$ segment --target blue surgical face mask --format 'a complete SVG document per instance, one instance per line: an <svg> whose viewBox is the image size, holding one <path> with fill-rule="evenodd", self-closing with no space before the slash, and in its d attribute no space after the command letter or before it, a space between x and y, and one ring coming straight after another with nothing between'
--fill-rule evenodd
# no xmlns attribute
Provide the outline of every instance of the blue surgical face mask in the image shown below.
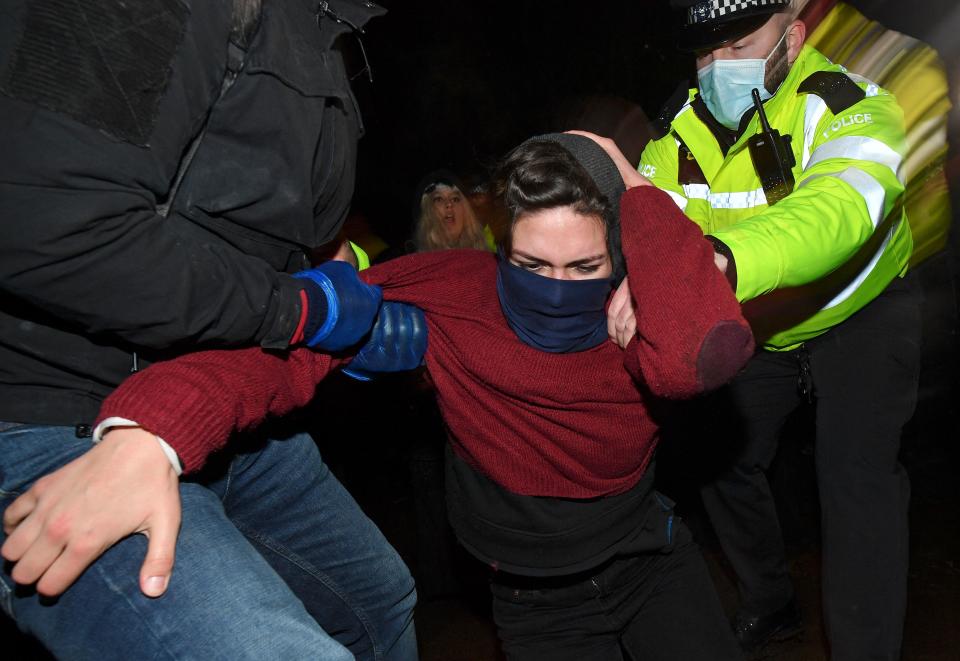
<svg viewBox="0 0 960 661"><path fill-rule="evenodd" d="M595 347L607 339L607 330L605 305L613 286L613 278L603 278L580 280L562 280L545 277L516 266L500 255L498 259L498 271L497 286L501 307L509 325L521 341L534 348L551 353L565 353L581 351Z"/></svg>
<svg viewBox="0 0 960 661"><path fill-rule="evenodd" d="M704 102L711 113L721 124L733 130L738 128L741 117L753 106L752 89L758 89L762 101L770 99L774 95L765 88L765 79L768 63L777 51L786 36L786 31L765 59L733 59L715 60L698 71L699 90Z"/></svg>

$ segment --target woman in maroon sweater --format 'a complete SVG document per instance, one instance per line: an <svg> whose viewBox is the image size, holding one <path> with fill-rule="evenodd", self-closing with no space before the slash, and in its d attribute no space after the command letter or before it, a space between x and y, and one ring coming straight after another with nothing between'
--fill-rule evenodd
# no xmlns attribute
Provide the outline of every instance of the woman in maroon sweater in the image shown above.
<svg viewBox="0 0 960 661"><path fill-rule="evenodd" d="M476 249L409 255L364 271L364 279L383 288L384 299L412 304L425 311L430 341L425 358L450 435L447 480L450 520L463 545L493 569L494 616L509 659L619 659L625 650L632 659L722 659L739 657L704 565L686 527L672 516L672 503L653 490L653 460L659 429L649 409L659 399L687 398L722 384L734 375L753 351L752 336L723 274L715 267L713 247L669 199L629 167L613 146L578 135L554 134L529 140L506 157L499 179L513 222L499 257ZM232 433L308 403L319 380L350 359L303 350L280 355L251 350L202 352L152 367L131 378L104 403L100 418L123 417L162 437L176 452L186 473L194 472ZM636 331L625 350L608 340L605 304L625 269L635 305ZM141 430L119 429L108 433L145 433Z"/></svg>

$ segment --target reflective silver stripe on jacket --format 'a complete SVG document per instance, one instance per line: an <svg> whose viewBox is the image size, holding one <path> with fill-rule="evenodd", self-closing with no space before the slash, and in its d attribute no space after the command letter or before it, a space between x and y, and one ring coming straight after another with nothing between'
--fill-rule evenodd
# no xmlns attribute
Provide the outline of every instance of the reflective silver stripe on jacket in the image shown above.
<svg viewBox="0 0 960 661"><path fill-rule="evenodd" d="M804 119L804 146L801 163L801 169L806 170L810 158L819 123L827 109L827 105L820 97L813 94L809 94L806 99L806 103Z"/></svg>
<svg viewBox="0 0 960 661"><path fill-rule="evenodd" d="M844 136L825 143L813 151L805 169L808 169L828 159L837 158L849 159L872 162L889 168L898 179L900 179L900 166L902 162L902 156L880 140L863 136Z"/></svg>
<svg viewBox="0 0 960 661"><path fill-rule="evenodd" d="M886 194L884 187L870 174L858 168L850 167L840 172L819 174L803 181L800 185L802 187L813 181L822 177L832 177L845 182L857 191L865 201L873 227L876 229L884 219L884 209ZM869 275L875 267L890 241L898 225L894 224L888 232L884 240L867 265L849 284L821 309L827 309L838 305L851 296Z"/></svg>
<svg viewBox="0 0 960 661"><path fill-rule="evenodd" d="M686 196L690 199L699 199L706 200L712 209L748 209L768 204L764 191L760 188L751 191L719 193L713 192L707 184L684 184L683 189Z"/></svg>

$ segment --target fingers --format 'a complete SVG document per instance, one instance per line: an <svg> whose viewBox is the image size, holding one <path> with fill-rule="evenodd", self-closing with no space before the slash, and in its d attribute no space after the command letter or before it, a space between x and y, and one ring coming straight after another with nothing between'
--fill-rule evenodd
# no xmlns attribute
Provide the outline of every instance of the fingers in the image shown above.
<svg viewBox="0 0 960 661"><path fill-rule="evenodd" d="M23 585L33 584L38 581L60 556L66 545L66 533L63 527L51 533L47 531L43 531L33 537L32 543L28 546L15 558L16 562L10 575L16 583ZM44 594L58 594L47 592L40 592Z"/></svg>
<svg viewBox="0 0 960 661"><path fill-rule="evenodd" d="M147 554L140 571L140 584L141 590L147 597L159 597L166 591L174 565L176 543L180 525L180 514L179 499L175 508L158 516L153 522L147 533L149 541Z"/></svg>
<svg viewBox="0 0 960 661"><path fill-rule="evenodd" d="M63 593L108 547L93 534L75 534L70 537L68 545L60 546L60 553L54 557L49 557L49 552L55 547L48 542L35 553L31 550L31 554L16 566L13 575L15 582L26 584L36 581L37 592L45 596L55 596ZM38 571L37 575L21 579L17 573L29 561L37 563Z"/></svg>
<svg viewBox="0 0 960 661"><path fill-rule="evenodd" d="M610 139L591 132L580 130L570 130L565 132L574 135L579 135L590 139L606 149L608 147L603 143L613 143Z"/></svg>
<svg viewBox="0 0 960 661"><path fill-rule="evenodd" d="M7 509L4 514L4 530L8 536L0 551L5 560L17 563L12 574L16 582L33 582L42 572L42 560L30 562L21 560L25 557L29 560L34 558L33 549L41 549L40 556L49 562L58 555L64 544L62 539L55 549L44 552L40 537L44 534L44 516L38 510L40 503L38 491L42 489L43 479L28 491L16 499Z"/></svg>
<svg viewBox="0 0 960 661"><path fill-rule="evenodd" d="M152 435L139 429L121 429L110 432L100 444L66 465L38 480L33 487L10 505L4 516L4 525L10 534L2 549L3 557L15 563L11 575L16 583L24 585L35 583L39 594L53 596L62 593L109 547L134 532L149 532L157 528L158 543L151 556L150 575L166 576L160 590L161 594L169 576L180 513L177 475Z"/></svg>
<svg viewBox="0 0 960 661"><path fill-rule="evenodd" d="M615 337L615 342L622 348L626 348L635 331L635 326L633 323L633 314L628 310L622 313L616 320Z"/></svg>
<svg viewBox="0 0 960 661"><path fill-rule="evenodd" d="M17 498L14 502L9 505L3 515L3 520L4 532L9 536L13 533L14 529L20 525L35 508L37 504L37 499L32 489ZM2 548L4 549L3 556L8 559L13 559L7 556L6 550L10 542L9 538Z"/></svg>
<svg viewBox="0 0 960 661"><path fill-rule="evenodd" d="M69 521L63 516L51 516L43 511L40 494L46 489L47 480L41 479L36 484L10 504L4 513L3 519L5 532L8 536L0 551L4 559L15 564L10 574L17 584L31 584L37 581L62 553L69 535Z"/></svg>
<svg viewBox="0 0 960 661"><path fill-rule="evenodd" d="M726 274L727 269L728 265L728 259L724 254L714 252L714 258L715 266L721 271L719 272Z"/></svg>
<svg viewBox="0 0 960 661"><path fill-rule="evenodd" d="M636 318L628 280L624 279L611 298L611 302L608 311L607 324L609 338L622 348L626 348L636 333Z"/></svg>
<svg viewBox="0 0 960 661"><path fill-rule="evenodd" d="M29 515L18 522L3 548L3 554L6 559L15 562L11 576L16 583L26 585L37 583L36 589L41 595L54 596L63 592L104 549L90 534L78 529L77 522L68 514L56 508L45 508L33 493L39 484L20 499L31 500L40 505L31 510Z"/></svg>
<svg viewBox="0 0 960 661"><path fill-rule="evenodd" d="M618 318L624 308L629 302L629 289L628 280L624 279L622 283L617 288L610 300L610 304L607 313L607 325L609 337L615 341L617 337L617 325Z"/></svg>
<svg viewBox="0 0 960 661"><path fill-rule="evenodd" d="M618 328L617 341L618 345L625 349L636 334L636 320L632 310L625 312L622 320L618 320Z"/></svg>
<svg viewBox="0 0 960 661"><path fill-rule="evenodd" d="M647 186L652 185L650 181L641 175L640 175L635 166L628 161L614 141L612 139L594 134L589 132L577 130L567 131L567 133L585 137L595 142L610 156L624 181L625 187L629 189L636 186Z"/></svg>

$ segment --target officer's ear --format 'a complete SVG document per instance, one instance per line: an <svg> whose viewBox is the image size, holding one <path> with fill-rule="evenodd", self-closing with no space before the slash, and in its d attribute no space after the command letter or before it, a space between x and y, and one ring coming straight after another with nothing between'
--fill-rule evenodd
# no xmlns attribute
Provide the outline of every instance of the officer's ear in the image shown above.
<svg viewBox="0 0 960 661"><path fill-rule="evenodd" d="M800 20L793 20L788 25L785 31L786 35L785 39L788 51L787 56L788 62L791 66L795 62L806 39L806 26L804 22Z"/></svg>

